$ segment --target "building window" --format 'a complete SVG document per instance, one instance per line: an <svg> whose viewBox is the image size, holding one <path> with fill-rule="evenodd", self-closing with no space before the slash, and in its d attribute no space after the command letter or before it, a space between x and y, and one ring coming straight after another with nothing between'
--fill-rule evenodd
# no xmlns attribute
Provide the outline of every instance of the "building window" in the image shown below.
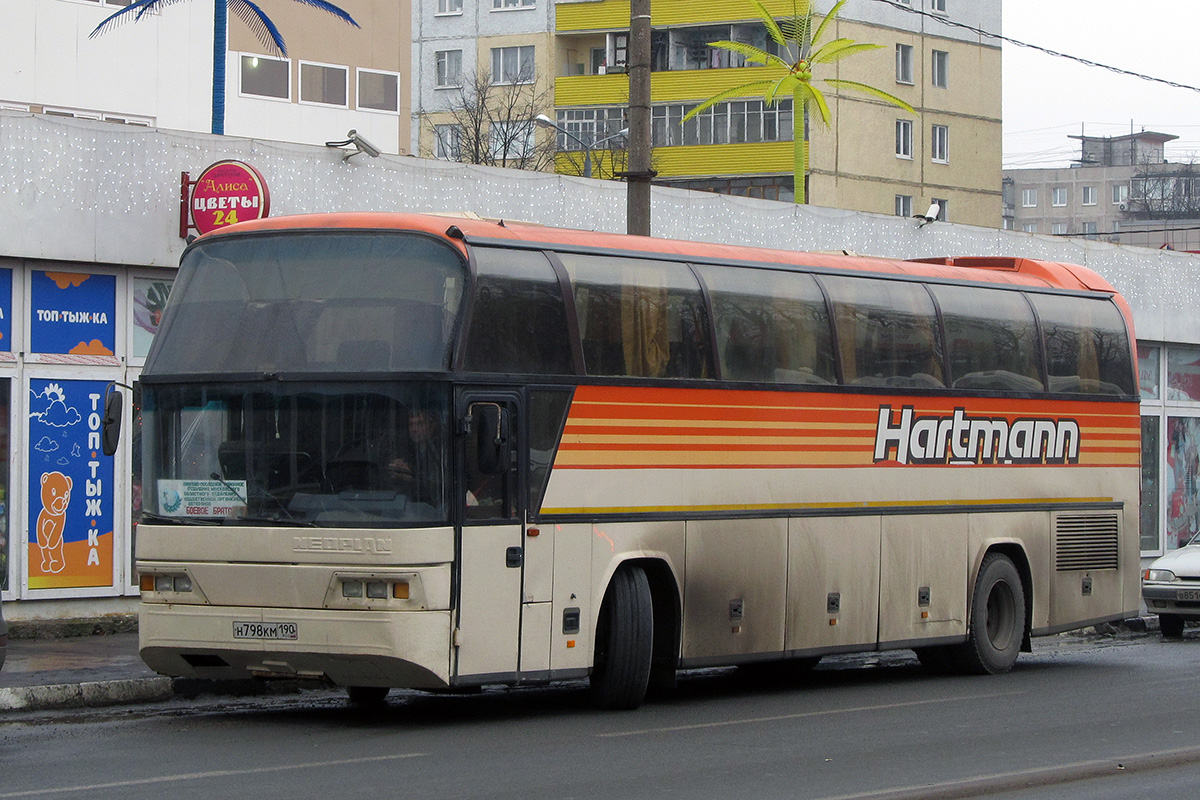
<svg viewBox="0 0 1200 800"><path fill-rule="evenodd" d="M896 216L905 218L913 216L913 212L912 208L913 198L911 195L895 195L894 208L894 212Z"/></svg>
<svg viewBox="0 0 1200 800"><path fill-rule="evenodd" d="M1067 204L1067 189L1064 187L1054 187L1052 190L1052 206L1057 207L1065 207Z"/></svg>
<svg viewBox="0 0 1200 800"><path fill-rule="evenodd" d="M895 131L895 153L897 157L901 158L912 159L912 139L913 125L911 120L902 120L896 120Z"/></svg>
<svg viewBox="0 0 1200 800"><path fill-rule="evenodd" d="M933 50L931 67L932 85L939 88L948 88L948 61L949 53L945 51Z"/></svg>
<svg viewBox="0 0 1200 800"><path fill-rule="evenodd" d="M462 0L438 0L437 9L436 14L461 14L463 10L463 4Z"/></svg>
<svg viewBox="0 0 1200 800"><path fill-rule="evenodd" d="M396 73L380 72L358 68L357 73L357 108L389 112L399 112L399 80L400 76Z"/></svg>
<svg viewBox="0 0 1200 800"><path fill-rule="evenodd" d="M557 113L557 125L578 139L578 141L561 132L557 132L557 149L567 151L579 151L583 149L580 141L588 143L594 147L609 149L622 148L626 146L625 138L618 134L627 127L625 107L609 107L589 109L572 109L562 110Z"/></svg>
<svg viewBox="0 0 1200 800"><path fill-rule="evenodd" d="M1124 204L1128 202L1129 190L1129 184L1112 184L1112 203L1116 205Z"/></svg>
<svg viewBox="0 0 1200 800"><path fill-rule="evenodd" d="M265 56L249 55L242 55L240 59L241 65L241 94L290 100L290 61Z"/></svg>
<svg viewBox="0 0 1200 800"><path fill-rule="evenodd" d="M300 67L300 102L331 105L346 108L348 104L348 68L344 67L301 62Z"/></svg>
<svg viewBox="0 0 1200 800"><path fill-rule="evenodd" d="M896 82L900 83L911 84L914 82L913 77L913 47L910 45L897 43L896 48Z"/></svg>
<svg viewBox="0 0 1200 800"><path fill-rule="evenodd" d="M930 0L930 6L931 10L937 13L943 14L947 14L947 0Z"/></svg>
<svg viewBox="0 0 1200 800"><path fill-rule="evenodd" d="M522 162L532 157L536 146L535 139L535 123L531 120L513 120L505 122L493 122L489 129L489 143L492 157L502 166L511 161Z"/></svg>
<svg viewBox="0 0 1200 800"><path fill-rule="evenodd" d="M1085 206L1096 205L1097 203L1095 186L1084 186L1081 189L1082 194L1081 199L1081 204Z"/></svg>
<svg viewBox="0 0 1200 800"><path fill-rule="evenodd" d="M1038 192L1036 188L1024 188L1022 191L1022 207L1027 208L1033 208L1037 207Z"/></svg>
<svg viewBox="0 0 1200 800"><path fill-rule="evenodd" d="M502 10L509 9L530 8L535 7L535 0L492 0L492 10ZM459 4L461 8L461 0Z"/></svg>
<svg viewBox="0 0 1200 800"><path fill-rule="evenodd" d="M462 50L453 50L449 51L439 51L435 53L436 65L436 84L437 88L457 87L461 85L462 56Z"/></svg>
<svg viewBox="0 0 1200 800"><path fill-rule="evenodd" d="M938 212L936 218L939 221L948 221L948 200L941 198L931 198L931 203L938 205Z"/></svg>
<svg viewBox="0 0 1200 800"><path fill-rule="evenodd" d="M672 104L652 107L652 146L701 145L774 141L792 141L793 127L792 100L780 100L774 106L768 106L761 100L732 101L717 104L684 123L682 119L696 104ZM616 111L610 110L610 117Z"/></svg>
<svg viewBox="0 0 1200 800"><path fill-rule="evenodd" d="M1068 224L1063 222L1057 222L1052 224L1052 235L1066 235L1068 232Z"/></svg>
<svg viewBox="0 0 1200 800"><path fill-rule="evenodd" d="M940 125L932 125L932 141L931 139L932 150L931 157L934 162L943 163L948 163L949 159L948 134L948 126Z"/></svg>
<svg viewBox="0 0 1200 800"><path fill-rule="evenodd" d="M1087 238L1096 238L1098 231L1098 224L1094 221L1082 222L1082 227L1083 235Z"/></svg>
<svg viewBox="0 0 1200 800"><path fill-rule="evenodd" d="M491 67L492 83L497 84L512 84L532 82L534 77L534 45L509 47L491 48Z"/></svg>
<svg viewBox="0 0 1200 800"><path fill-rule="evenodd" d="M1037 233L1037 223L1023 223L1022 228L1023 232L1030 233Z"/></svg>
<svg viewBox="0 0 1200 800"><path fill-rule="evenodd" d="M1014 230L1014 220L1006 216L1002 221L1002 230Z"/></svg>
<svg viewBox="0 0 1200 800"><path fill-rule="evenodd" d="M434 157L441 160L461 161L461 146L462 130L461 126L454 124L434 125Z"/></svg>

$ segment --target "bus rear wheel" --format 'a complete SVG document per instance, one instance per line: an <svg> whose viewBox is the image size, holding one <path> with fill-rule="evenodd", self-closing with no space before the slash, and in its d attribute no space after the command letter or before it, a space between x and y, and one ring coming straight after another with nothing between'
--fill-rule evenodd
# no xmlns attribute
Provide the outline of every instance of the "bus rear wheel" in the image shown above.
<svg viewBox="0 0 1200 800"><path fill-rule="evenodd" d="M967 641L958 648L956 662L963 672L975 674L999 674L1011 670L1018 656L1025 632L1026 602L1020 575L1012 561L1005 554L989 553L981 564L972 599L969 631Z"/></svg>
<svg viewBox="0 0 1200 800"><path fill-rule="evenodd" d="M594 661L590 682L593 703L601 709L636 709L643 700L647 690L653 653L653 603L648 578L641 567L631 565L619 569L614 575L602 604L597 625Z"/></svg>

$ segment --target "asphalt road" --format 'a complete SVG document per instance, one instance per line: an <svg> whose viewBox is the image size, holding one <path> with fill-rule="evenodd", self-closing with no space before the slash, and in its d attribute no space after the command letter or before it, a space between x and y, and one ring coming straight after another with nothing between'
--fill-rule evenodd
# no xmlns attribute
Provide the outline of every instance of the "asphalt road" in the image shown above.
<svg viewBox="0 0 1200 800"><path fill-rule="evenodd" d="M351 708L339 692L323 691L268 698L201 698L119 709L11 715L0 721L0 798L256 797L321 798L847 798L1089 798L1200 795L1200 693L1194 690L1200 658L1200 631L1179 642L1162 642L1156 634L1039 639L1010 675L972 678L930 676L908 652L836 658L801 676L717 669L687 676L678 689L632 712L594 712L579 684L461 696L394 694L381 709Z"/></svg>

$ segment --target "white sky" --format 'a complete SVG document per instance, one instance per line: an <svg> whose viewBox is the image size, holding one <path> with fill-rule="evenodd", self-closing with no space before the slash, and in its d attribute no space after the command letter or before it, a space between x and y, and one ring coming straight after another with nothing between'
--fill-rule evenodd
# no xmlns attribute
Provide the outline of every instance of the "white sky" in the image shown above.
<svg viewBox="0 0 1200 800"><path fill-rule="evenodd" d="M1079 154L1079 142L1065 137L1076 134L1103 136L1126 135L1132 131L1152 130L1180 137L1165 146L1169 161L1200 161L1200 93L1120 75L1007 43L1003 45L1003 166L1009 168L1068 166ZM1104 64L1200 88L1200 0L1003 0L1003 35L1017 40Z"/></svg>

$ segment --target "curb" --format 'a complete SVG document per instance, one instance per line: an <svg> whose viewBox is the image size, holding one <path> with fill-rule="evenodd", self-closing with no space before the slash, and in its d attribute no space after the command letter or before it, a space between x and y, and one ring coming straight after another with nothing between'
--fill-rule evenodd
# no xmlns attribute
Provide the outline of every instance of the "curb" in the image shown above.
<svg viewBox="0 0 1200 800"><path fill-rule="evenodd" d="M151 702L169 699L175 695L172 679L163 677L131 679L24 687L0 688L0 711L37 710L104 706L131 703Z"/></svg>

